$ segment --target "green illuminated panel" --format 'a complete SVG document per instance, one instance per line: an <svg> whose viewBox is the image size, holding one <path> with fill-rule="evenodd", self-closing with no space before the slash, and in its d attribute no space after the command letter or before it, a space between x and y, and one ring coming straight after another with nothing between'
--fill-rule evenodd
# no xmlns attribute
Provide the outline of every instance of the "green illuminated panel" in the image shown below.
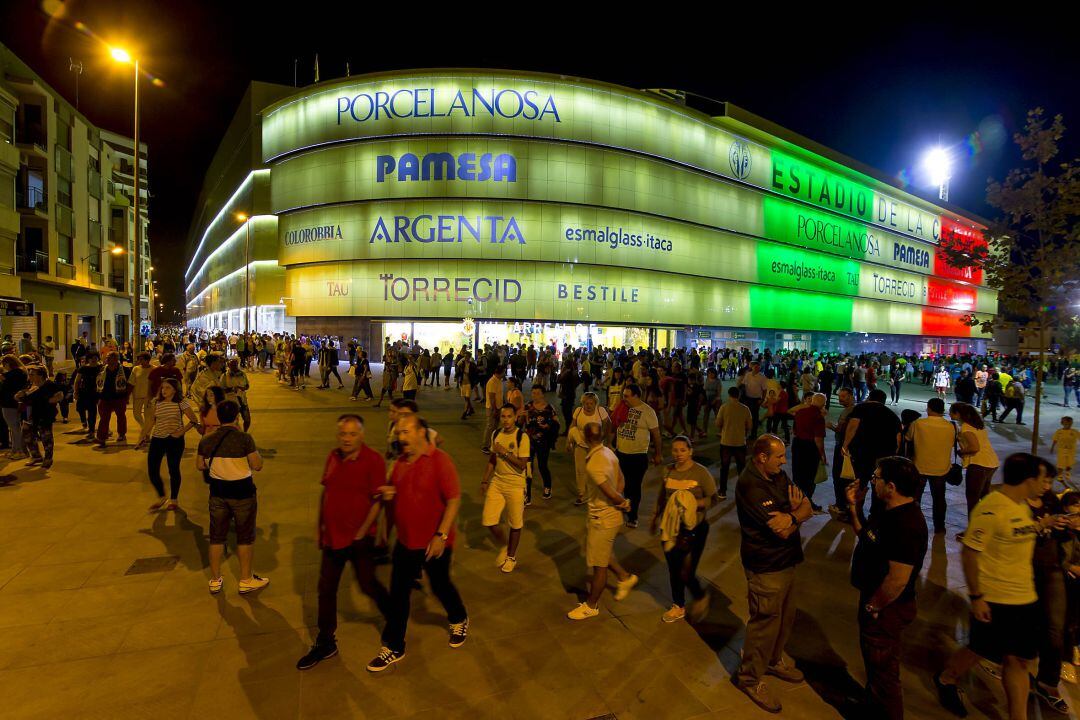
<svg viewBox="0 0 1080 720"><path fill-rule="evenodd" d="M824 295L817 295L784 289L755 286L750 289L752 327L767 327L797 330L852 331L853 299ZM909 307L908 312L916 316L920 310ZM893 332L890 330L861 330L865 332Z"/></svg>
<svg viewBox="0 0 1080 720"><path fill-rule="evenodd" d="M774 149L772 153L772 169L770 187L774 191L857 218L871 221L873 208L873 190L863 185L855 183L836 173L831 172Z"/></svg>

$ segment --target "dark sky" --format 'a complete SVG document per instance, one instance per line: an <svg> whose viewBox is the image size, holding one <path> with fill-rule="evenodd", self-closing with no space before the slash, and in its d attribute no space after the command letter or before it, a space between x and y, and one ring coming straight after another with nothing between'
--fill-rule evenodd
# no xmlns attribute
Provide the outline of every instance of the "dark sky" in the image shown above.
<svg viewBox="0 0 1080 720"><path fill-rule="evenodd" d="M1010 136L1022 125L1027 110L1038 105L1080 124L1080 57L1066 19L1044 16L1038 23L996 13L984 18L970 11L950 16L939 4L861 4L849 12L839 4L814 4L820 12L788 17L779 3L757 16L730 3L706 14L641 15L628 3L624 11L589 17L576 5L509 3L439 16L402 3L388 16L364 3L365 13L341 13L344 3L296 2L305 12L267 12L273 3L71 0L64 5L65 21L51 21L34 0L0 4L0 40L73 102L75 77L69 72L69 56L83 62L79 109L99 126L131 134L131 74L108 60L100 43L71 28L80 19L100 37L133 45L147 68L166 82L164 89L142 85L142 134L150 148L151 242L167 313L183 307L184 245L195 202L209 161L250 79L293 84L293 58L299 58L299 85L312 83L314 54L319 53L321 80L344 76L347 59L353 74L414 67L486 67L533 70L593 78L634 87L678 88L731 102L898 178L907 169L913 191L933 196L918 168L921 154L939 140L961 158L951 185L951 202L989 218L995 212L984 203L987 177L1000 177L1019 160ZM1078 153L1079 132L1065 138L1069 157Z"/></svg>

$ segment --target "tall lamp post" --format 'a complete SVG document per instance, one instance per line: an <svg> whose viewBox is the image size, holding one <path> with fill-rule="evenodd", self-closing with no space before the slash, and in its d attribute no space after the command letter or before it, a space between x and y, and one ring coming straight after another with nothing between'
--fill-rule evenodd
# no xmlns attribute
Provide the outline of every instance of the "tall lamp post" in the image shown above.
<svg viewBox="0 0 1080 720"><path fill-rule="evenodd" d="M141 262L142 256L140 205L140 181L141 159L139 139L139 60L134 58L124 49L114 47L110 49L111 57L119 63L133 64L134 70L134 189L133 198L135 228L134 232L135 254L134 252L135 277L132 307L132 341L134 346L141 329L141 295L143 278Z"/></svg>

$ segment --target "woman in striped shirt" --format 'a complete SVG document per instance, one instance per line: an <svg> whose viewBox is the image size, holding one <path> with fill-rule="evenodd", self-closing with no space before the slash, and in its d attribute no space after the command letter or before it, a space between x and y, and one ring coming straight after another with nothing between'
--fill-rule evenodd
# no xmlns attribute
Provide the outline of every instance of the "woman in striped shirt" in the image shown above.
<svg viewBox="0 0 1080 720"><path fill-rule="evenodd" d="M148 508L152 511L161 509L172 510L178 509L177 499L181 483L180 464L185 447L185 434L188 429L199 426L198 418L187 401L183 399L179 384L174 378L164 378L157 395L150 407L150 417L143 429L141 443L149 436L150 442L148 457L148 476L158 495L158 500ZM162 458L166 458L170 477L170 496L166 498L160 470ZM184 415L191 421L184 424Z"/></svg>

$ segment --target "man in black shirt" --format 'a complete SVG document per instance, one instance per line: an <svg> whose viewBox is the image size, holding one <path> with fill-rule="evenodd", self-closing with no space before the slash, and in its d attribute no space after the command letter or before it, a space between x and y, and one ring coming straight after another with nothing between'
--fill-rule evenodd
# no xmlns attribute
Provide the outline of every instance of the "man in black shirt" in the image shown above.
<svg viewBox="0 0 1080 720"><path fill-rule="evenodd" d="M762 680L767 673L787 682L797 683L803 681L803 673L783 659L783 650L792 629L796 613L794 594L795 567L804 560L798 526L813 515L811 505L782 469L786 461L786 447L777 436L765 434L756 439L752 447L752 462L746 466L736 485L736 507L741 529L741 557L748 583L748 601L750 617L747 623L741 664L733 680L734 684L761 708L773 713L781 711L781 703Z"/></svg>
<svg viewBox="0 0 1080 720"><path fill-rule="evenodd" d="M867 400L858 404L850 414L842 445L844 451L850 455L855 475L862 489L866 489L879 459L898 454L903 427L899 417L885 405L887 397L883 390L875 389L869 392ZM875 496L871 501L872 509L877 507L878 501Z"/></svg>
<svg viewBox="0 0 1080 720"><path fill-rule="evenodd" d="M858 616L861 649L867 676L864 702L870 712L866 717L884 717L894 720L903 719L903 702L899 668L902 634L916 616L915 584L922 568L928 544L928 528L920 506L912 500L920 485L921 477L912 460L898 456L880 458L871 477L873 492L882 509L873 511L868 522L862 515L862 497L867 491L854 482L847 487L848 510L859 540L852 557L851 582L860 592Z"/></svg>

